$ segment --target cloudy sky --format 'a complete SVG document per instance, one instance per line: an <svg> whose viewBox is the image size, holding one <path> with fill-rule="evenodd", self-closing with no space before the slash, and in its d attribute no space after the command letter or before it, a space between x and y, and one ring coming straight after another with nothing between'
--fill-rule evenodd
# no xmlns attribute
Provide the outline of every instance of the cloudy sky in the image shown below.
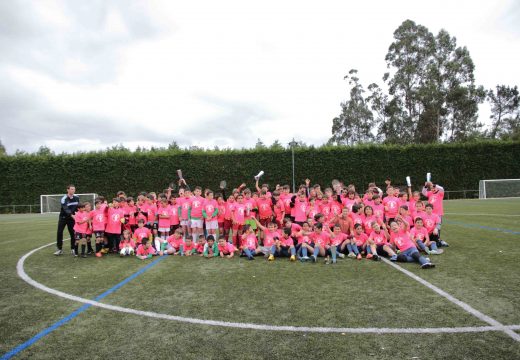
<svg viewBox="0 0 520 360"><path fill-rule="evenodd" d="M490 88L497 84L520 85L520 3L516 0L490 1L322 1L163 1L47 0L30 1L2 0L0 5L0 139L10 154L17 149L33 151L43 144L57 152L100 149L120 143L132 148L138 146L164 146L174 140L182 146L225 147L252 147L260 137L264 143L271 144L276 138L285 144L294 138L317 146L327 141L331 134L332 118L340 113L339 104L347 98L348 84L343 78L351 68L357 68L364 86L374 81L381 84L386 67L384 59L394 31L405 19L411 19L436 33L443 27L462 45L467 46L476 65L476 82ZM480 113L481 121L487 121L490 110L483 106Z"/></svg>

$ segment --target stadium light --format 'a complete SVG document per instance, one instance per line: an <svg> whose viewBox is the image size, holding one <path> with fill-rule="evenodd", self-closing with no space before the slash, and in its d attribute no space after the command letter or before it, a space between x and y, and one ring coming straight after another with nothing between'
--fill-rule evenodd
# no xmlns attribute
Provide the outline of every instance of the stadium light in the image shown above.
<svg viewBox="0 0 520 360"><path fill-rule="evenodd" d="M295 193L295 164L294 151L294 147L298 144L295 140L294 137L291 142L288 144L291 146L292 156L292 171L293 189L293 193Z"/></svg>

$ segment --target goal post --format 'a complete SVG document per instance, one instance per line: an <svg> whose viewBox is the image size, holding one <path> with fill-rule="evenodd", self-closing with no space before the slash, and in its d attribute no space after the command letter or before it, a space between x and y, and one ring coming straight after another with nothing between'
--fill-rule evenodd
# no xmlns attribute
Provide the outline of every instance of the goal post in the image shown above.
<svg viewBox="0 0 520 360"><path fill-rule="evenodd" d="M488 179L484 180L479 180L479 199L506 198L515 198L520 197L520 179Z"/></svg>
<svg viewBox="0 0 520 360"><path fill-rule="evenodd" d="M59 213L61 209L61 199L67 194L51 194L49 195L40 195L40 204L41 214L55 213ZM74 194L80 197L80 202L90 202L92 205L92 209L94 206L94 200L98 195L94 193L86 193L84 194Z"/></svg>

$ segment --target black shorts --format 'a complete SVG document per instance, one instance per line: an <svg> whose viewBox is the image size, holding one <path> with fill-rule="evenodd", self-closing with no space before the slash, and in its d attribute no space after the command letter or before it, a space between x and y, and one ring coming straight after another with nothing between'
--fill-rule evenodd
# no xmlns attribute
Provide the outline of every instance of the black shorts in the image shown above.
<svg viewBox="0 0 520 360"><path fill-rule="evenodd" d="M86 238L86 234L82 233L75 232L75 240L80 240Z"/></svg>
<svg viewBox="0 0 520 360"><path fill-rule="evenodd" d="M376 247L377 255L382 256L388 256L387 252L383 249L384 245L377 245Z"/></svg>
<svg viewBox="0 0 520 360"><path fill-rule="evenodd" d="M104 237L104 231L94 231L94 235L96 238L100 238Z"/></svg>

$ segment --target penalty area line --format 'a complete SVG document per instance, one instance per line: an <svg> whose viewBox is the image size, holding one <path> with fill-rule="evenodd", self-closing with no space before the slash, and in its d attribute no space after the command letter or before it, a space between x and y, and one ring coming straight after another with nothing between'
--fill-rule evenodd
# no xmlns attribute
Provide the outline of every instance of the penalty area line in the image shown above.
<svg viewBox="0 0 520 360"><path fill-rule="evenodd" d="M496 320L486 315L472 307L468 304L458 299L441 289L420 277L385 258L382 258L383 261L394 268L398 270L427 287L431 290L435 292L479 319L482 321L487 323L503 332L518 342L520 342L520 335L516 333L509 327L502 324Z"/></svg>

